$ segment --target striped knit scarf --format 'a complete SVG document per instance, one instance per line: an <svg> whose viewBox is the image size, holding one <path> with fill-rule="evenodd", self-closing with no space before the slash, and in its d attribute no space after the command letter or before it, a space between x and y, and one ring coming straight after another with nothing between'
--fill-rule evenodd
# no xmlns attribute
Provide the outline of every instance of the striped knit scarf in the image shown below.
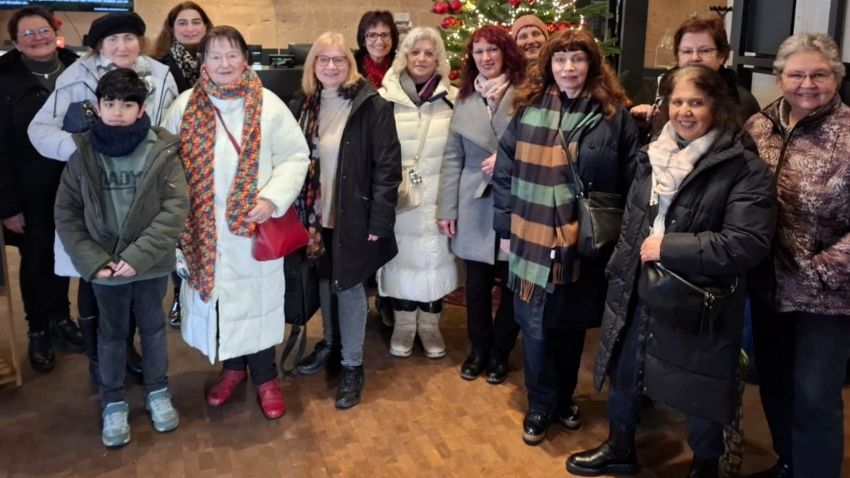
<svg viewBox="0 0 850 478"><path fill-rule="evenodd" d="M255 224L246 221L246 215L255 205L261 135L260 121L263 90L261 82L253 70L249 68L234 82L223 85L214 84L206 71L202 71L197 86L193 89L182 118L180 155L187 179L190 195L190 211L185 228L180 237L181 248L186 258L190 273L189 281L191 286L200 293L202 300L209 302L214 286L217 234L214 201L214 152L217 125L215 107L208 96L224 99L245 98L241 137L241 146L236 175L227 197L225 215L228 228L235 235L250 237L254 234Z"/></svg>
<svg viewBox="0 0 850 478"><path fill-rule="evenodd" d="M554 85L541 95L541 99L525 109L520 118L511 186L511 248L508 285L522 300L528 302L544 293L548 282L562 284L577 280L578 264L575 251L578 234L577 212L575 206L575 182L558 139L558 128L563 129L567 143L577 142L582 133L595 127L602 118L601 105L590 98L579 98L573 101L569 110L564 113L559 89Z"/></svg>

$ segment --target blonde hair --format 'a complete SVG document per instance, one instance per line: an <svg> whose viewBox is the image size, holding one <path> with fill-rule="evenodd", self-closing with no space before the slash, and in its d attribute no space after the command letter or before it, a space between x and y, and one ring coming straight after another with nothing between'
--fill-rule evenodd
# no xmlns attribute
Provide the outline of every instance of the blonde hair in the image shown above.
<svg viewBox="0 0 850 478"><path fill-rule="evenodd" d="M441 82L447 86L451 85L448 77L450 68L445 47L442 39L437 30L431 27L415 27L409 31L400 44L392 65L393 70L399 74L407 69L407 56L418 41L423 40L429 41L433 44L437 61L436 74L441 75Z"/></svg>
<svg viewBox="0 0 850 478"><path fill-rule="evenodd" d="M348 74L341 87L348 87L358 82L361 78L351 49L347 46L343 35L336 32L327 31L321 34L315 41L311 47L306 58L302 78L302 89L307 96L313 95L319 88L319 82L315 74L315 62L319 52L329 47L338 46L342 51L348 62Z"/></svg>

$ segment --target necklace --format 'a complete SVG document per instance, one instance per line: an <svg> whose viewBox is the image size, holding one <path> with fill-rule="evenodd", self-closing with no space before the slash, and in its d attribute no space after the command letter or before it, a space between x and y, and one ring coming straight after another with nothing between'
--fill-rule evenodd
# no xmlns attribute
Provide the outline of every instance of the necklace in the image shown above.
<svg viewBox="0 0 850 478"><path fill-rule="evenodd" d="M60 70L62 66L62 65L61 61L59 63L55 69L51 72L45 73L31 72L33 75L38 76L43 76L45 80L49 79L49 76L56 74Z"/></svg>

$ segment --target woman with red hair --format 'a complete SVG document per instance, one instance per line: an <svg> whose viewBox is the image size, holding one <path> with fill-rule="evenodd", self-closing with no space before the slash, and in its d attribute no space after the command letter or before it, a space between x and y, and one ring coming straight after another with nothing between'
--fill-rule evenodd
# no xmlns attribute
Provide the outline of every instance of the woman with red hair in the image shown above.
<svg viewBox="0 0 850 478"><path fill-rule="evenodd" d="M461 88L457 100L443 157L437 215L440 231L451 239L452 253L464 260L466 268L467 329L472 351L461 367L461 378L473 380L486 371L487 382L494 384L502 383L507 375L507 359L516 339L518 328L514 321L511 296L505 287L507 276L506 258L497 256L496 238L493 229L493 202L490 185L495 164L495 154L500 136L511 120L514 90L525 78L526 68L525 59L508 33L500 27L486 26L474 32L466 45ZM500 305L494 319L492 315L492 290L498 273L504 299Z"/></svg>

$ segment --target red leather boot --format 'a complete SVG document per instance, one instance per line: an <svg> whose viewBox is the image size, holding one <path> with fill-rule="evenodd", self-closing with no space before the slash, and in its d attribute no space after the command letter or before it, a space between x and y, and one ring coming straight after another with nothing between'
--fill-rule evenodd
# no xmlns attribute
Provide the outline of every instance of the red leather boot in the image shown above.
<svg viewBox="0 0 850 478"><path fill-rule="evenodd" d="M285 414L286 408L283 394L276 377L259 385L257 390L260 407L265 417L270 420L278 419Z"/></svg>
<svg viewBox="0 0 850 478"><path fill-rule="evenodd" d="M247 376L247 371L238 371L223 369L214 385L210 389L207 395L207 403L211 406L218 406L224 404L231 396L238 385L246 380Z"/></svg>

